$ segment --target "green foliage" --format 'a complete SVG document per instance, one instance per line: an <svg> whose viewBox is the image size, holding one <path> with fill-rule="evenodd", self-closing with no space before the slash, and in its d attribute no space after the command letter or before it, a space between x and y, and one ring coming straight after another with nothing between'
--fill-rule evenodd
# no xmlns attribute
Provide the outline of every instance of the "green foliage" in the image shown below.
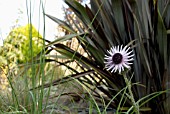
<svg viewBox="0 0 170 114"><path fill-rule="evenodd" d="M0 57L1 61L0 64L1 62L0 66L10 64L11 67L14 66L19 63L24 63L30 60L31 59L31 55L30 46L32 46L33 52L33 56L35 56L42 50L43 42L42 37L39 33L35 28L33 25L28 24L28 25L15 28L12 30L11 31L7 37L4 41L3 47L2 45L0 48L0 53L1 53ZM33 32L30 34L30 30ZM30 36L31 35L31 38L30 40ZM32 42L32 44L29 43Z"/></svg>
<svg viewBox="0 0 170 114"><path fill-rule="evenodd" d="M76 61L82 72L78 72L76 68L70 68L67 64L63 64L75 73L72 77L76 77L80 81L87 87L92 90L97 88L108 97L103 97L106 102L112 99L125 85L123 78L119 74L115 73L111 73L105 70L103 60L104 55L107 53L106 50L110 49L111 46L122 45L127 45L131 46L135 53L135 60L131 70L128 74L126 78L130 78L134 72L134 76L132 78L132 83L139 83L132 86L133 93L136 101L139 100L140 107L144 109L151 109L150 111L146 110L142 110L147 112L140 112L146 114L153 114L157 113L162 114L166 114L170 113L169 107L170 103L169 93L163 94L159 94L159 92L170 89L169 85L170 81L169 74L170 76L170 60L169 62L170 55L167 50L170 50L170 46L167 44L170 44L170 36L168 32L170 28L170 4L165 0L128 0L130 1L122 0L113 0L109 1L105 0L90 0L91 9L87 6L88 5L84 6L74 0L64 0L69 7L74 13L70 13L66 12L66 21L62 21L50 15L46 14L46 16L62 26L67 32L67 35L62 39L68 40L72 39L68 35L76 37L79 43L78 47L81 46L86 54L87 56L81 54L78 48L72 49L65 45L61 44L57 40L53 42L49 42L49 51L55 50L70 59ZM121 93L109 105L116 108L118 106L123 93ZM123 96L124 103L120 107L129 107L133 105L127 97L128 93ZM145 102L139 99L146 98L151 94L156 92L160 95L151 99L145 99ZM100 96L98 92L95 92L96 94ZM75 35L80 34L79 37ZM68 80L69 76L67 78L63 78Z"/></svg>

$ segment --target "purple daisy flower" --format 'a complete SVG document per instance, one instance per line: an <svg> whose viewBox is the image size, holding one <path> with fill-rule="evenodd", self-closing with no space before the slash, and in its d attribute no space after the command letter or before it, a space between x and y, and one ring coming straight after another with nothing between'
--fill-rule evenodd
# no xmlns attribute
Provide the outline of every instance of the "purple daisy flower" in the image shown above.
<svg viewBox="0 0 170 114"><path fill-rule="evenodd" d="M120 46L115 46L114 48L114 45L111 49L111 50L108 51L107 49L107 51L109 55L105 55L104 59L107 60L103 63L105 63L105 68L109 71L110 69L111 73L114 72L118 71L119 73L119 74L123 72L126 69L124 68L128 69L132 68L129 66L132 64L134 53L133 55L133 50L130 50L130 47L125 46L123 49L123 45Z"/></svg>

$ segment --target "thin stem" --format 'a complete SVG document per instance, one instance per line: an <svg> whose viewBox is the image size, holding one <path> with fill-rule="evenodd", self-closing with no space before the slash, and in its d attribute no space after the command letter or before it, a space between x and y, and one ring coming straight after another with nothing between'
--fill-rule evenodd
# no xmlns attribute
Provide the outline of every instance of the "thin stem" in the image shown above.
<svg viewBox="0 0 170 114"><path fill-rule="evenodd" d="M135 109L136 114L140 114L139 111L139 104L135 102L135 101L131 88L131 83L127 78L125 73L124 72L123 77L128 88L128 89L130 96L128 96L131 101L132 102Z"/></svg>

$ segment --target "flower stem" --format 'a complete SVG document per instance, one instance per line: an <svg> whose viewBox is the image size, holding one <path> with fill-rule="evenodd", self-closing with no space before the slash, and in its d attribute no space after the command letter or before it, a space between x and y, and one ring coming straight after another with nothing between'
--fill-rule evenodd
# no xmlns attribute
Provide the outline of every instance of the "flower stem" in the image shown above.
<svg viewBox="0 0 170 114"><path fill-rule="evenodd" d="M136 103L131 89L131 83L127 78L125 74L126 73L123 73L123 77L128 88L129 94L130 94L129 98L133 104L133 105L135 109L136 114L140 114L139 111L139 107L138 103Z"/></svg>

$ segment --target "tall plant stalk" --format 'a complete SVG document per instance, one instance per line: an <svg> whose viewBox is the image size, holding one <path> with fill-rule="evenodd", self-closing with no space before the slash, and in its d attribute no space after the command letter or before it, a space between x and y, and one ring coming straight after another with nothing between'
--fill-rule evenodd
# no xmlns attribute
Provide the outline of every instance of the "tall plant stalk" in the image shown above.
<svg viewBox="0 0 170 114"><path fill-rule="evenodd" d="M123 77L124 79L129 92L128 98L130 99L134 107L134 111L135 109L136 114L140 114L139 109L139 105L135 100L132 90L132 85L130 79L129 81L126 75L126 73L123 73Z"/></svg>

